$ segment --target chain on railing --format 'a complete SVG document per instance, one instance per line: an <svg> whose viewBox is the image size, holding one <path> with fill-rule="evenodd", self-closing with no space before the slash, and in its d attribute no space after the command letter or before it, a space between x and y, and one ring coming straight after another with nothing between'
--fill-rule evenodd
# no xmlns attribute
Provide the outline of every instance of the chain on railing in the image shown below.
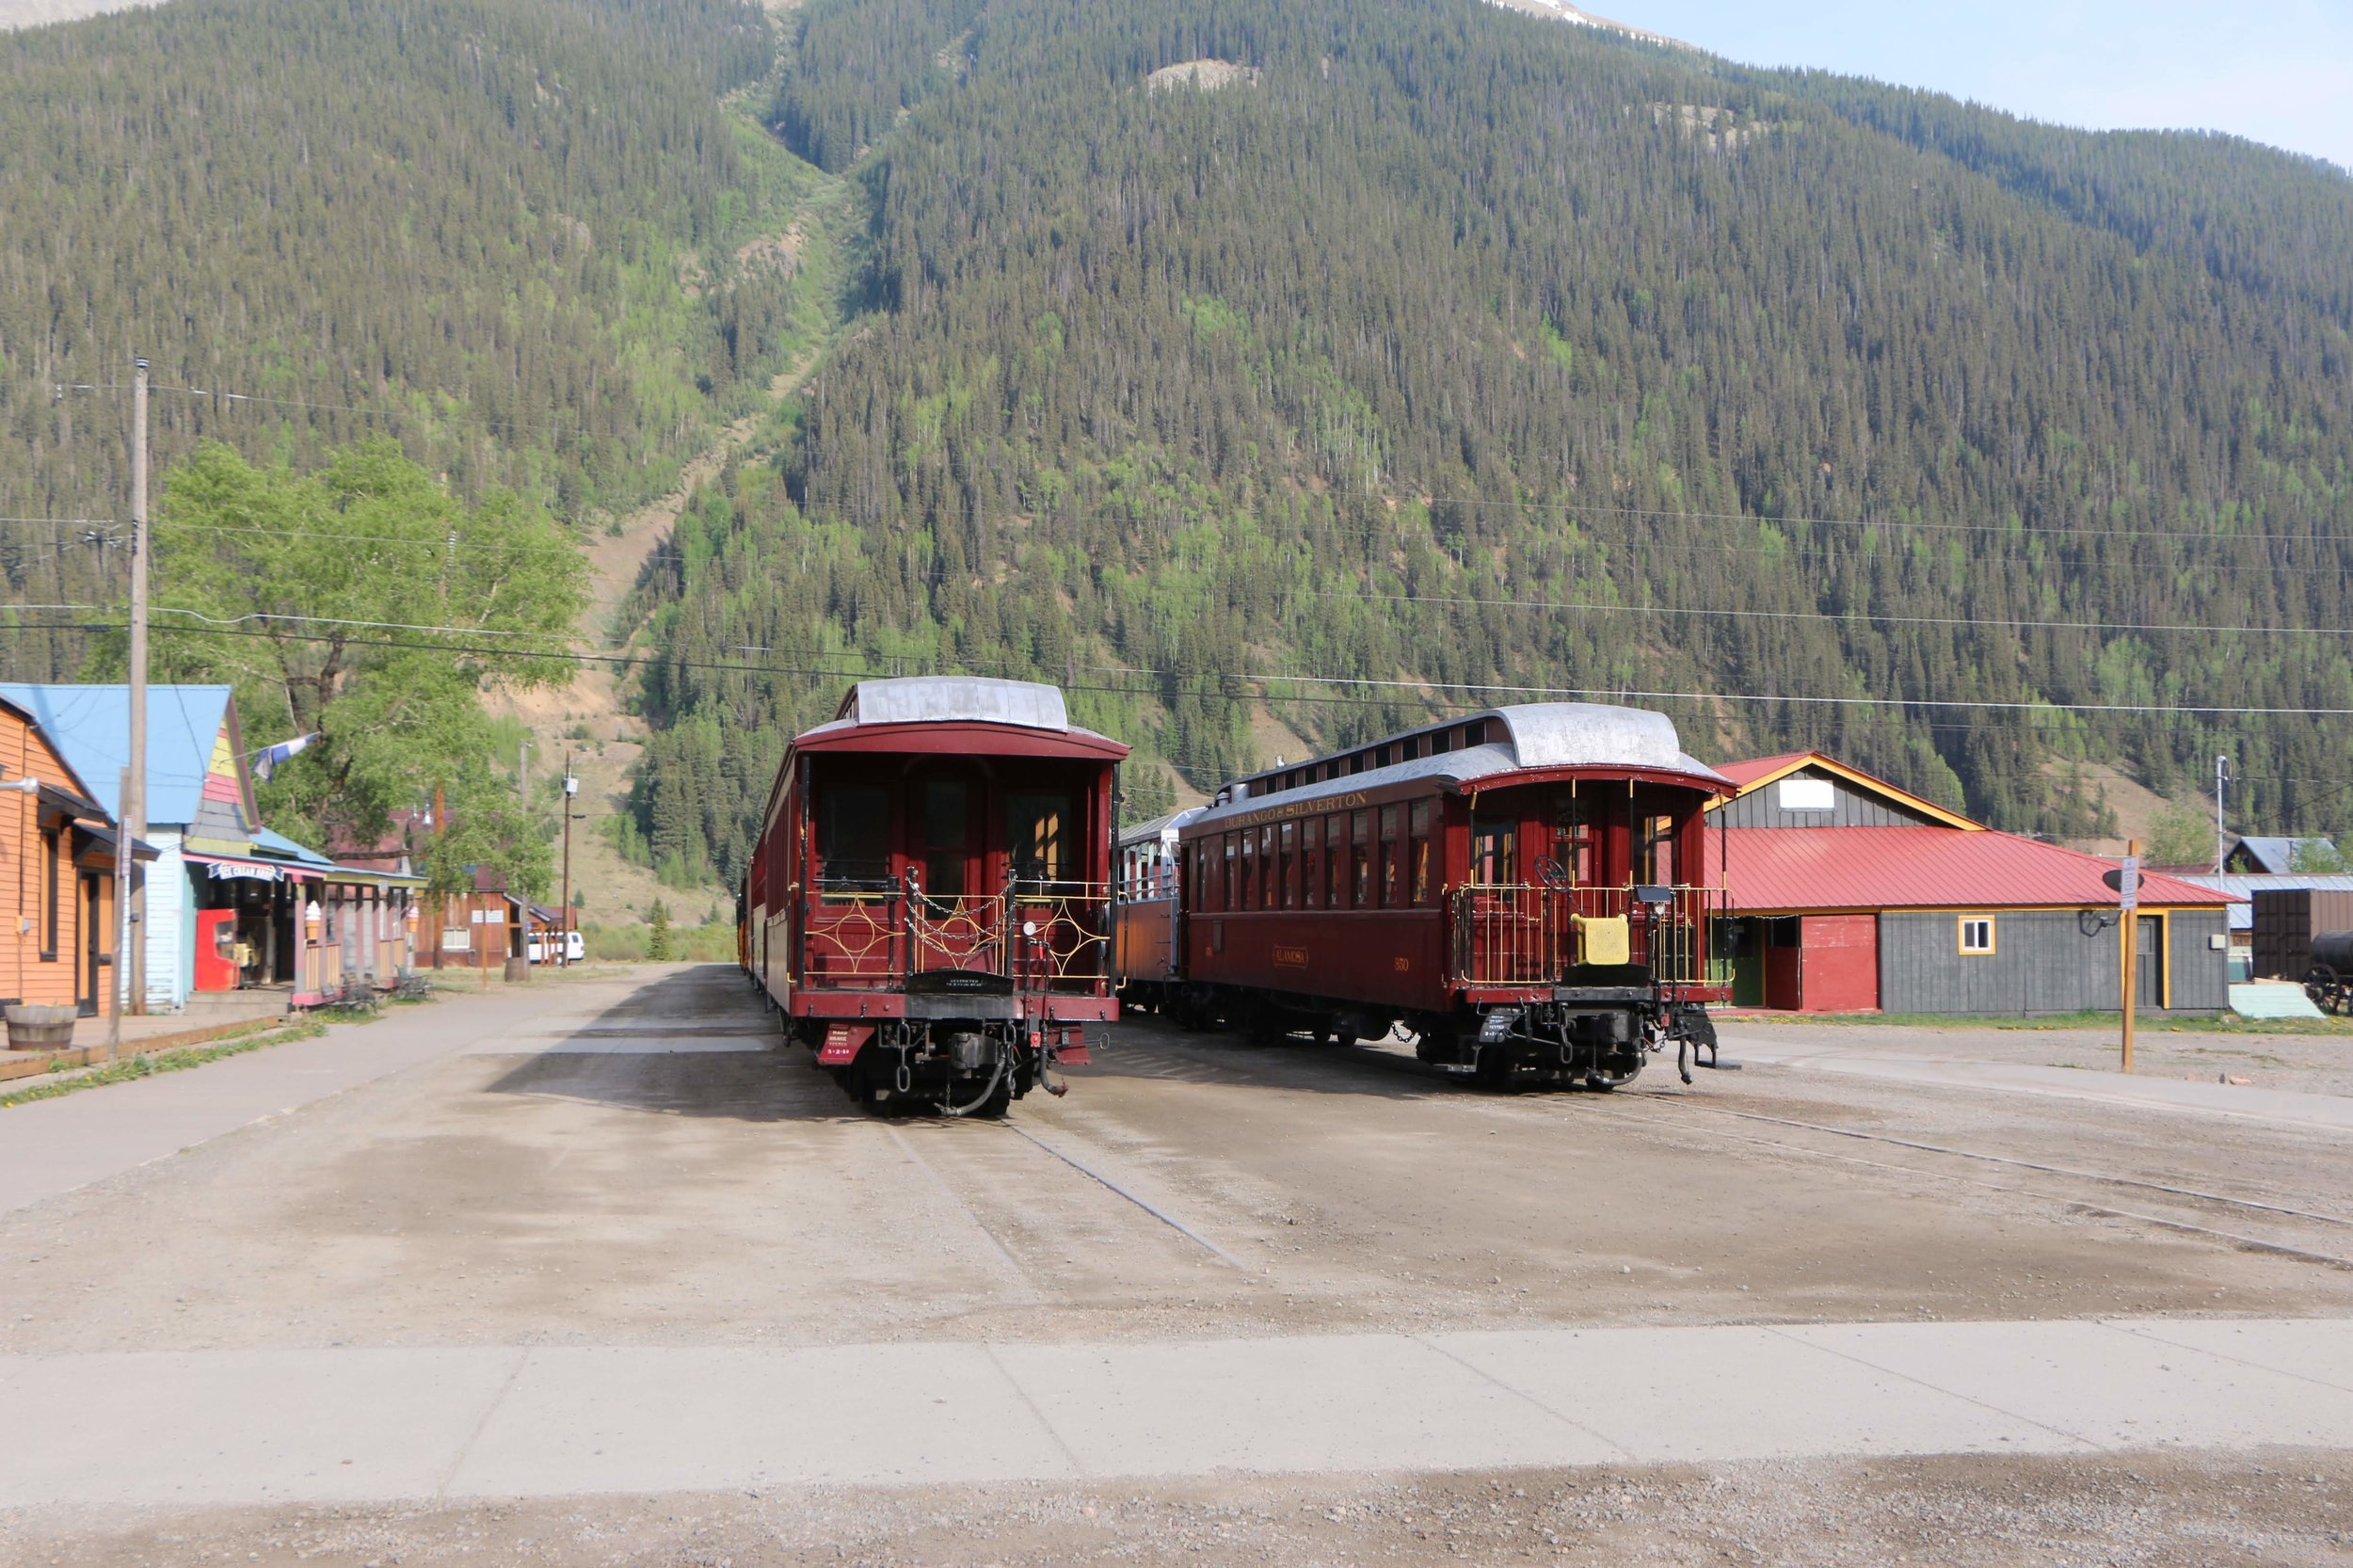
<svg viewBox="0 0 2353 1568"><path fill-rule="evenodd" d="M1672 888L1663 903L1647 904L1636 899L1634 888L1546 887L1525 885L1467 885L1453 890L1452 963L1458 983L1472 985L1537 985L1556 982L1571 965L1594 959L1581 949L1579 922L1626 920L1626 960L1648 968L1655 981L1676 984L1705 984L1707 978L1707 932L1721 897L1719 888Z"/></svg>

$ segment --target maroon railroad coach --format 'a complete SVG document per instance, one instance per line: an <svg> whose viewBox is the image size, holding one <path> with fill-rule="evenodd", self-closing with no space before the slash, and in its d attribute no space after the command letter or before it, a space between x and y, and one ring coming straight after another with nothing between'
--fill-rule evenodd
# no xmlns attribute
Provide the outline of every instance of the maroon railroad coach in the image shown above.
<svg viewBox="0 0 2353 1568"><path fill-rule="evenodd" d="M1700 884L1705 805L1730 782L1682 752L1672 721L1655 712L1595 704L1512 706L1428 727L1235 782L1177 831L1176 927L1182 976L1149 996L1182 1023L1228 1022L1265 1038L1300 1031L1376 1038L1401 1024L1417 1033L1422 1060L1502 1089L1535 1082L1625 1083L1665 1044L1714 1047L1705 1005L1728 994L1709 981L1708 936L1721 894Z"/></svg>
<svg viewBox="0 0 2353 1568"><path fill-rule="evenodd" d="M952 1114L995 1116L1042 1080L1058 1055L1082 1060L1081 1025L1116 1016L1111 972L1111 867L1115 770L1128 747L1069 724L1061 693L1046 685L986 679L941 677L864 680L850 690L835 720L795 737L779 769L742 899L744 967L788 1025L859 1101L887 1113L929 1104Z"/></svg>

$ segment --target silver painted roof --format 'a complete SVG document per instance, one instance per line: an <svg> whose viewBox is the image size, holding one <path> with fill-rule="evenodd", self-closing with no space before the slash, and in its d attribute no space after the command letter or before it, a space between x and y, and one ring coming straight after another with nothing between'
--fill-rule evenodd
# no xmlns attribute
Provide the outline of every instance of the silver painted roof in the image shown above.
<svg viewBox="0 0 2353 1568"><path fill-rule="evenodd" d="M1201 814L1207 808L1196 806L1181 809L1138 823L1121 830L1116 840L1123 847L1170 835Z"/></svg>
<svg viewBox="0 0 2353 1568"><path fill-rule="evenodd" d="M2254 917L2251 897L2259 891L2277 889L2292 890L2353 891L2353 873L2173 873L2175 879L2223 892L2236 901L2227 905L2229 928L2234 931L2252 931Z"/></svg>
<svg viewBox="0 0 2353 1568"><path fill-rule="evenodd" d="M1208 810L1212 820L1258 809L1270 803L1311 800L1389 783L1433 776L1462 783L1498 773L1545 767L1584 766L1656 769L1688 776L1696 782L1734 789L1731 780L1681 750L1673 720L1656 712L1603 704L1554 703L1500 707L1401 732L1373 745L1449 728L1474 718L1500 719L1510 741L1445 752L1285 790L1269 790ZM1333 755L1345 755L1368 749L1360 744ZM1253 776L1256 783L1287 769Z"/></svg>
<svg viewBox="0 0 2353 1568"><path fill-rule="evenodd" d="M966 676L926 676L861 680L850 689L836 718L861 724L899 724L951 721L984 722L1062 732L1071 729L1063 696L1057 688L1040 683Z"/></svg>

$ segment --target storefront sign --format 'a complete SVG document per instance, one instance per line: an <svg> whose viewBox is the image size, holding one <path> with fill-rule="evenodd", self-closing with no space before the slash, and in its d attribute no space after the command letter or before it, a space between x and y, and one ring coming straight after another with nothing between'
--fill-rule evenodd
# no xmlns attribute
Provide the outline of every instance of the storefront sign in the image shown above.
<svg viewBox="0 0 2353 1568"><path fill-rule="evenodd" d="M277 882L288 879L286 867L247 862L228 862L215 861L205 863L209 878L213 880L247 879Z"/></svg>

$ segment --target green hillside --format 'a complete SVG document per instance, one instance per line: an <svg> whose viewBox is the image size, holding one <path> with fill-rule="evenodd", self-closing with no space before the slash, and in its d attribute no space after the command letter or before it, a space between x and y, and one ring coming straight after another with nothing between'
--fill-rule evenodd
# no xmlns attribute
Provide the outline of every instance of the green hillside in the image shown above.
<svg viewBox="0 0 2353 1568"><path fill-rule="evenodd" d="M736 254L801 166L720 99L768 73L774 41L763 13L736 0L187 0L150 10L0 36L0 518L120 520L125 504L125 393L134 352L151 359L159 386L152 409L157 472L210 436L255 456L313 461L331 445L386 432L464 494L512 488L584 527L675 482L680 461L782 363L789 280L771 253ZM73 526L39 521L0 523L0 568L20 602L120 601L120 552L101 556ZM37 678L75 674L87 653L81 638L14 635L5 652L11 672Z"/></svg>
<svg viewBox="0 0 2353 1568"><path fill-rule="evenodd" d="M860 672L959 668L1058 680L1083 721L1139 743L1131 809L1217 781L1254 760L1254 721L1329 743L1521 693L1622 695L1672 711L1703 756L1817 744L2009 827L2077 834L2104 817L2077 765L2115 761L2178 799L2230 752L2249 825L2313 832L2353 825L2353 181L2329 167L2219 136L2075 134L1842 77L1751 70L1460 0L813 0L776 17L731 0L187 0L161 8L0 37L0 569L19 604L115 601L122 561L64 520L120 516L126 360L143 351L165 387L154 408L159 466L208 437L305 467L359 435L386 432L464 498L514 488L584 536L669 484L725 422L762 412L637 590L658 656L636 696L653 729L623 844L681 884L735 875L783 742ZM79 634L11 632L8 671L41 678L88 667ZM824 339L829 357L776 420L762 408L770 376ZM1227 62L1216 90L1147 77L1196 59Z"/></svg>
<svg viewBox="0 0 2353 1568"><path fill-rule="evenodd" d="M2353 183L2329 167L2217 136L2075 134L1844 78L1753 71L1453 0L1121 4L1109 0L812 0L792 21L773 120L804 156L852 172L874 201L872 309L808 394L781 462L724 476L682 525L683 559L650 588L671 662L647 684L659 740L638 791L654 850L738 865L783 731L830 706L842 670L961 666L1065 681L1081 714L1211 787L1246 759L1252 700L1321 741L1398 725L1485 686L1710 695L1663 702L1703 755L1817 744L2009 827L2080 834L2102 817L2071 764L2121 759L2162 792L2185 793L2230 751L2250 821L2318 829L2353 821L2347 720L2240 711L2353 707ZM2207 716L1753 699L1909 698L2222 710ZM1148 89L1147 72L1197 57L1256 69L1217 91Z"/></svg>

